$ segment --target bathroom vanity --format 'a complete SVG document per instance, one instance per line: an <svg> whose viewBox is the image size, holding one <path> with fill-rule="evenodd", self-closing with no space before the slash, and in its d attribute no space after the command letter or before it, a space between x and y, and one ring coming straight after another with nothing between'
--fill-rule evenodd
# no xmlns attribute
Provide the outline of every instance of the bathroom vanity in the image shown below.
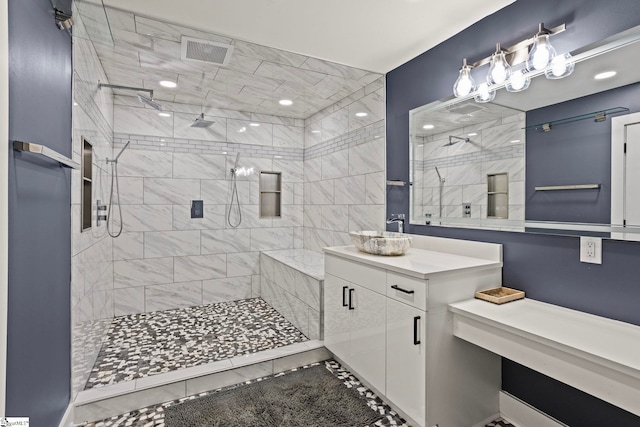
<svg viewBox="0 0 640 427"><path fill-rule="evenodd" d="M324 338L325 346L364 383L373 389L396 409L414 426L468 426L483 425L499 413L500 357L453 337L452 314L447 309L447 304L472 298L476 290L494 287L501 285L502 262L501 245L413 235L413 246L405 255L393 257L365 254L350 246L325 248L324 317L325 333Z"/></svg>

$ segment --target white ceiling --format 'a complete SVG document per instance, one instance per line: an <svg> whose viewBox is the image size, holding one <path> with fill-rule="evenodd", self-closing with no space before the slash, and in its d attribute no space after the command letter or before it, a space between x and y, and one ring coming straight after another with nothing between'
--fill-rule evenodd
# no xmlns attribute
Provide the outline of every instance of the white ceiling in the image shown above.
<svg viewBox="0 0 640 427"><path fill-rule="evenodd" d="M380 73L386 73L454 35L465 28L516 0L451 0L445 1L421 0L179 0L103 0L105 5L118 8L160 20L259 44Z"/></svg>

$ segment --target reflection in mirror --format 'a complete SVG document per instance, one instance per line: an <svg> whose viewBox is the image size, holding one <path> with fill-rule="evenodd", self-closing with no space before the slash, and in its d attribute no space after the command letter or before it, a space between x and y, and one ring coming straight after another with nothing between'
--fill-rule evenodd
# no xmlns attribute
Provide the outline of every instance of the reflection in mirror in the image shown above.
<svg viewBox="0 0 640 427"><path fill-rule="evenodd" d="M612 153L612 133L626 132L623 125L612 127L612 117L621 118L640 111L640 87L637 60L640 56L640 26L573 52L577 64L573 75L562 80L533 79L528 90L512 94L500 88L493 103L477 104L472 100L447 98L410 111L411 205L411 224L436 225L518 231L551 232L555 234L584 234L585 230L602 233L606 237L637 240L631 233L640 224L618 223L611 211L616 194L620 162L628 161ZM611 78L595 79L596 75L608 71L617 71ZM634 184L621 193L639 192ZM541 191L542 187L557 187L557 191ZM608 109L607 115L597 114ZM626 165L638 170L638 166Z"/></svg>
<svg viewBox="0 0 640 427"><path fill-rule="evenodd" d="M483 226L489 218L488 226L505 228L521 226L524 219L524 138L525 116L523 112L491 103L479 104L471 100L432 112L413 111L411 116L412 166L413 175L412 196L412 219L422 218L422 223L445 225L450 224L471 224Z"/></svg>

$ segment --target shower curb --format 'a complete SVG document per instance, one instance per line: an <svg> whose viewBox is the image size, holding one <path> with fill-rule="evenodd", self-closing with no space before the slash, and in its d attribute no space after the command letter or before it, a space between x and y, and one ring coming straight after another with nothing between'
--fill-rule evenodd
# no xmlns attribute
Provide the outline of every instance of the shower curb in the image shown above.
<svg viewBox="0 0 640 427"><path fill-rule="evenodd" d="M127 382L100 387L79 392L74 401L74 423L78 425L119 415L135 410L231 385L285 371L296 367L329 359L332 355L324 346L323 341L311 340L261 352L142 378Z"/></svg>

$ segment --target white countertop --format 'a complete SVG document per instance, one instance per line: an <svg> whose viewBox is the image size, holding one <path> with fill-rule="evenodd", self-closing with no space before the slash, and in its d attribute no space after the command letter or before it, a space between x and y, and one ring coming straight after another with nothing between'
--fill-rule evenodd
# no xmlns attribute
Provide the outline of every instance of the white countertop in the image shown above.
<svg viewBox="0 0 640 427"><path fill-rule="evenodd" d="M354 245L347 246L331 247L323 248L326 254L334 255L367 264L372 266L386 269L425 280L429 275L457 273L488 268L502 267L502 262L464 256L441 252L412 248L404 255L396 256L386 256L366 254L357 250Z"/></svg>
<svg viewBox="0 0 640 427"><path fill-rule="evenodd" d="M640 326L630 324L525 298L520 300L501 305L497 305L476 299L463 301L449 305L449 310L454 313L485 324L502 329L555 348L591 359L598 359L615 369L640 378Z"/></svg>

